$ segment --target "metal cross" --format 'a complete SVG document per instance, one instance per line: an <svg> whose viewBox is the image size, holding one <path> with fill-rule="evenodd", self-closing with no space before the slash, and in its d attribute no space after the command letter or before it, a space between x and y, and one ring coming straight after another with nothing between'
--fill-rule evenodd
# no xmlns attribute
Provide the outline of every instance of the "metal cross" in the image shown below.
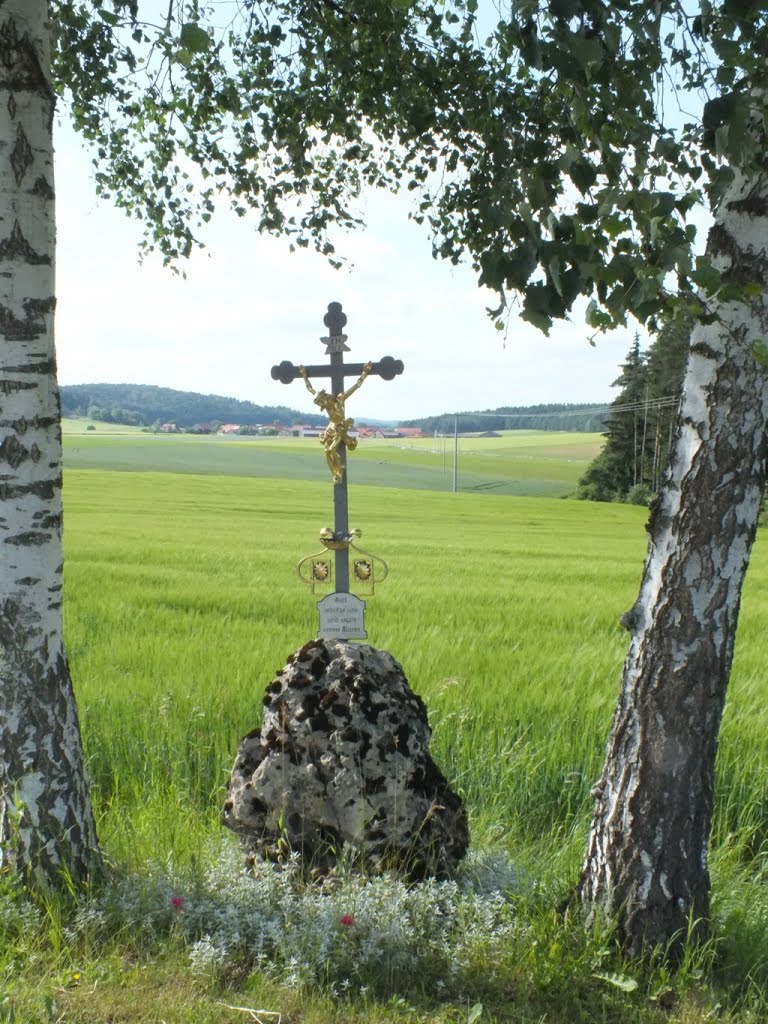
<svg viewBox="0 0 768 1024"><path fill-rule="evenodd" d="M330 415L329 427L325 433L326 450L334 479L334 540L340 545L335 550L335 592L349 594L349 555L347 542L350 538L349 526L346 463L346 447L343 434L335 442L331 456L331 439L335 436L328 431L335 426L338 409L343 410L344 378L348 376L358 376L357 388L368 375L375 375L389 381L403 372L403 361L386 356L376 363L343 363L343 353L348 351L347 335L342 332L348 320L339 302L331 302L323 322L328 329L328 336L321 338L331 363L298 367L287 360L271 368L272 379L288 384L298 378L303 378L315 397L315 402ZM331 381L330 397L324 392L315 392L309 383L309 378L328 377ZM335 429L345 431L350 421L344 420ZM337 455L338 463L334 466Z"/></svg>

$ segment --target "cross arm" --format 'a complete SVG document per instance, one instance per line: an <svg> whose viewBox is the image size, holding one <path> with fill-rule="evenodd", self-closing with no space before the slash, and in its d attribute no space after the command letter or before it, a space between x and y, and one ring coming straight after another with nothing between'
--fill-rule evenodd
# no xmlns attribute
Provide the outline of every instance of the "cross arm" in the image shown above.
<svg viewBox="0 0 768 1024"><path fill-rule="evenodd" d="M402 360L397 360L390 356L386 356L377 362L373 363L368 375L377 375L386 380L392 380L396 376L402 374L404 366ZM301 376L300 368L286 360L272 367L271 372L272 379L287 384ZM331 377L335 371L329 364L304 366L307 377ZM363 363L342 364L343 376L359 376L367 365Z"/></svg>

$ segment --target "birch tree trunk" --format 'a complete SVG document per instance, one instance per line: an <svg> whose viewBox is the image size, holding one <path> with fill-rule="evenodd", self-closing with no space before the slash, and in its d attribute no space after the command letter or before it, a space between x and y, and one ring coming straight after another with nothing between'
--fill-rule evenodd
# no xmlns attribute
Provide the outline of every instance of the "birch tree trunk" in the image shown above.
<svg viewBox="0 0 768 1024"><path fill-rule="evenodd" d="M96 836L85 776L78 719L62 638L61 447L60 413L53 340L55 239L52 130L54 99L51 84L46 0L2 0L0 16L0 686L0 868L11 865L28 873L34 881L57 884L63 873L82 881L98 864Z"/></svg>
<svg viewBox="0 0 768 1024"><path fill-rule="evenodd" d="M717 323L697 326L693 332L670 470L649 522L649 544L639 596L633 608L621 618L632 634L604 767L595 791L596 804L578 892L585 903L618 919L619 938L629 953L670 942L679 948L691 923L706 921L709 909L708 841L710 832L717 739L732 660L740 599L765 483L768 380L763 346L768 338L768 175L737 176L724 197L707 245L726 282L751 286L751 300L719 303Z"/></svg>

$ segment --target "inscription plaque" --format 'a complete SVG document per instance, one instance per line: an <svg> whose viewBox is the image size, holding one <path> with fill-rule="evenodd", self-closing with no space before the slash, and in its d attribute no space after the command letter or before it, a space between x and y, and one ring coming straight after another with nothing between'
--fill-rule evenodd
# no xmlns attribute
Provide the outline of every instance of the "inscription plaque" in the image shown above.
<svg viewBox="0 0 768 1024"><path fill-rule="evenodd" d="M317 638L334 639L367 639L364 621L365 602L351 593L343 592L337 592L328 595L317 603L320 627Z"/></svg>

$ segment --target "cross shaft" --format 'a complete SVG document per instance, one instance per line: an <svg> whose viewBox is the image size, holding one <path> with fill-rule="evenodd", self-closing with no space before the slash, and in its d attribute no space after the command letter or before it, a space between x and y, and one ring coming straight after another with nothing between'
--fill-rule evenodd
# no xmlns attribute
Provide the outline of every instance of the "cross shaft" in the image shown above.
<svg viewBox="0 0 768 1024"><path fill-rule="evenodd" d="M334 536L339 542L349 537L347 477L346 470L347 447L354 447L346 432L352 421L343 418L343 400L359 387L367 376L375 375L389 381L403 372L403 362L387 356L374 363L344 363L343 353L348 350L346 344L347 336L342 332L347 320L340 303L331 302L324 320L330 334L322 340L330 357L330 363L298 367L286 360L271 368L272 379L287 385L301 376L311 392L316 395L315 402L329 414L329 425L322 438L334 478ZM335 550L335 592L349 594L349 549L345 546ZM309 378L327 378L331 381L331 397L342 402L330 403L325 392L316 392L309 382ZM344 395L344 376L357 376L359 381Z"/></svg>

